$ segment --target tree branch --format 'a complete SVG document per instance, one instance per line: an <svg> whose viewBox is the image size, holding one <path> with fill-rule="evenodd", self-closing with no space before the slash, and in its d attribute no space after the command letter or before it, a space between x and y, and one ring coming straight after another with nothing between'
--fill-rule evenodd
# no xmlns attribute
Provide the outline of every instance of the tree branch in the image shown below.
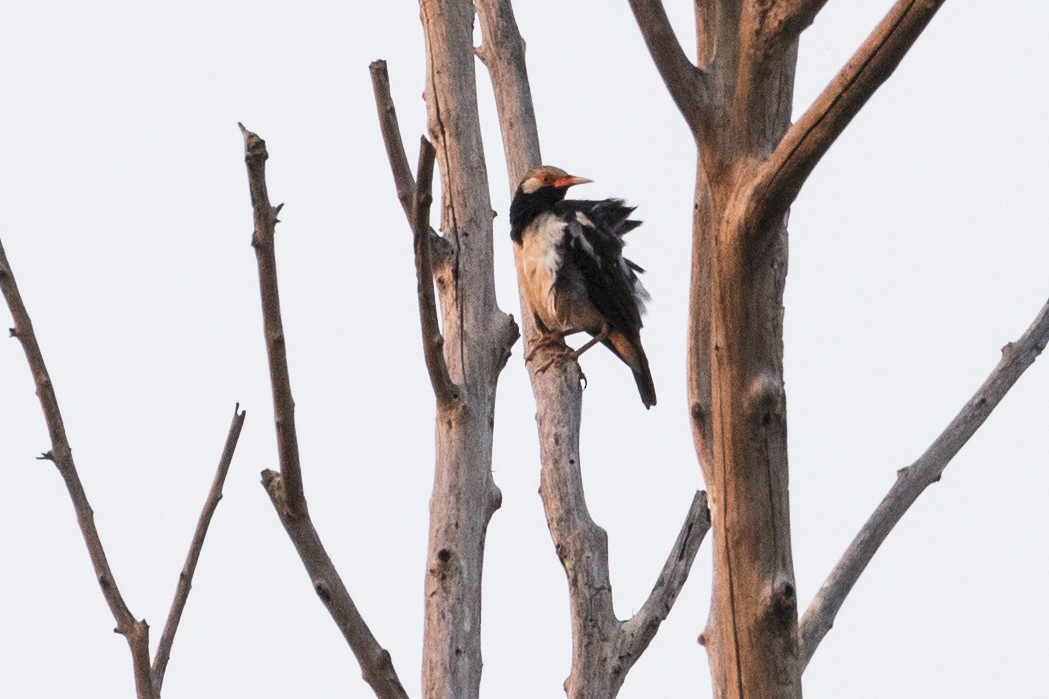
<svg viewBox="0 0 1049 699"><path fill-rule="evenodd" d="M246 415L246 411L239 411L239 403L235 408L233 418L216 472L204 506L199 518L183 568L180 573L173 602L155 654L152 670L152 683L158 695L160 695L174 638L192 586L192 580L211 520L222 497L222 490L239 438Z"/></svg>
<svg viewBox="0 0 1049 699"><path fill-rule="evenodd" d="M287 533L302 561L315 592L327 609L352 650L362 670L362 676L380 699L407 699L408 695L399 680L388 651L379 644L357 608L329 556L308 514L292 517L285 504L286 496L281 475L271 470L262 471L262 482Z"/></svg>
<svg viewBox="0 0 1049 699"><path fill-rule="evenodd" d="M265 141L238 122L244 140L250 192L254 218L254 230L251 242L257 257L265 339L271 380L279 462L285 497L283 504L292 516L304 516L306 511L294 416L294 402L291 391L284 334L282 325L275 253L275 226L279 221L277 217L283 204L273 207L269 200L265 176L265 163L268 158Z"/></svg>
<svg viewBox="0 0 1049 699"><path fill-rule="evenodd" d="M27 310L22 299L2 245L0 243L0 288L15 322L9 333L20 341L36 386L38 396L50 437L51 449L39 458L54 462L68 490L99 586L116 622L116 632L124 636L131 650L137 695L140 699L151 699L157 695L152 684L149 657L149 626L144 620L136 620L128 608L120 592L104 551L93 517L93 512L77 472L54 389Z"/></svg>
<svg viewBox="0 0 1049 699"><path fill-rule="evenodd" d="M989 376L955 418L917 461L898 472L896 482L865 524L821 587L799 623L802 667L806 666L820 642L830 629L843 602L875 553L891 531L922 492L930 485L938 481L950 461L982 424L1023 373L1035 360L1049 341L1049 303L1047 303L1020 339L1003 347L1001 360Z"/></svg>
<svg viewBox="0 0 1049 699"><path fill-rule="evenodd" d="M402 141L395 106L392 99L386 61L377 59L369 65L378 115L380 127L394 179L397 195L409 225L414 227L413 199L416 187ZM432 258L436 252L437 262L442 263L451 257L451 245L427 223L429 245Z"/></svg>
<svg viewBox="0 0 1049 699"><path fill-rule="evenodd" d="M525 57L526 47L517 25L511 2L507 0L473 0L482 30L482 43L476 52L489 73L495 98L509 180L509 192L513 193L526 172L541 163L540 147Z"/></svg>
<svg viewBox="0 0 1049 699"><path fill-rule="evenodd" d="M395 105L392 99L386 60L375 60L369 67L378 114L380 127L394 179L397 195L406 216L411 224L413 213L413 198L415 190L415 184L402 141Z"/></svg>
<svg viewBox="0 0 1049 699"><path fill-rule="evenodd" d="M761 166L754 180L753 195L749 197L751 211L748 216L752 230L762 228L762 222L778 218L786 212L815 166L852 119L895 69L945 0L899 0L856 52L799 120L790 127L772 154ZM809 2L800 6L808 11L819 2Z"/></svg>
<svg viewBox="0 0 1049 699"><path fill-rule="evenodd" d="M543 360L527 363L537 406L541 467L540 494L555 549L568 578L573 644L572 669L564 687L569 697L614 697L632 666L645 650L678 595L710 522L703 497L698 494L662 573L641 611L625 623L615 617L612 601L606 532L590 518L582 482L579 448L582 396L577 363L556 361L548 370L537 374L534 367ZM501 128L511 193L527 170L540 162L538 135L524 60L524 43L517 28L509 2L505 0L473 0L482 25L483 44L478 53L490 73ZM522 295L523 324L526 341L536 333L533 313Z"/></svg>
<svg viewBox="0 0 1049 699"><path fill-rule="evenodd" d="M432 198L432 179L436 153L431 143L423 135L420 139L420 148L417 172L417 183L414 189L412 203L412 225L421 331L425 362L438 405L444 407L452 407L462 403L461 389L451 380L443 351L444 339L440 329L433 284L433 265L429 242L429 221Z"/></svg>
<svg viewBox="0 0 1049 699"><path fill-rule="evenodd" d="M412 178L400 133L395 106L392 99L387 68L384 60L373 61L370 67L379 121L397 193L413 233L418 298L424 358L438 405L451 407L461 402L461 389L451 380L443 351L444 339L440 330L437 307L433 286L433 257L431 251L431 241L434 237L446 242L432 231L429 221L432 198L432 178L436 152L427 138L421 137L416 179Z"/></svg>
<svg viewBox="0 0 1049 699"><path fill-rule="evenodd" d="M661 624L667 617L688 577L691 567L710 525L710 515L705 492L699 490L695 495L683 525L652 591L640 610L622 625L624 642L627 651L636 658L646 649Z"/></svg>
<svg viewBox="0 0 1049 699"><path fill-rule="evenodd" d="M255 231L252 241L258 261L265 334L269 359L281 473L262 471L262 482L288 535L300 556L318 595L349 644L362 669L362 676L382 699L400 699L407 696L395 672L389 653L379 645L358 611L325 549L312 523L302 487L300 460L295 433L294 413L281 319L274 247L274 229L280 207L271 207L266 189L265 162L268 157L264 140L238 123L244 137L250 189L255 221Z"/></svg>
<svg viewBox="0 0 1049 699"><path fill-rule="evenodd" d="M700 130L700 122L706 99L706 73L689 60L676 37L661 0L629 0L631 8L653 60L671 95L693 133L697 134Z"/></svg>

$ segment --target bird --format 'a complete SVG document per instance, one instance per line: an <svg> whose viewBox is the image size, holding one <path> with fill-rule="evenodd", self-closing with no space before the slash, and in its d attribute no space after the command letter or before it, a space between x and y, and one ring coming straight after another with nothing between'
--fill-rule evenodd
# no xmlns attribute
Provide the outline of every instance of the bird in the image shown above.
<svg viewBox="0 0 1049 699"><path fill-rule="evenodd" d="M635 207L626 206L622 199L587 200L566 200L568 188L593 181L586 178L574 176L557 167L543 165L529 170L518 185L510 207L511 232L522 295L533 313L539 334L525 355L528 362L540 347L560 343L574 359L600 341L631 369L643 404L647 409L656 404L656 393L647 357L641 342L642 315L649 297L637 275L645 270L622 255L624 235L641 224L629 218ZM584 331L593 338L577 350L571 351L563 343L565 336ZM552 363L552 359L536 371L542 372Z"/></svg>

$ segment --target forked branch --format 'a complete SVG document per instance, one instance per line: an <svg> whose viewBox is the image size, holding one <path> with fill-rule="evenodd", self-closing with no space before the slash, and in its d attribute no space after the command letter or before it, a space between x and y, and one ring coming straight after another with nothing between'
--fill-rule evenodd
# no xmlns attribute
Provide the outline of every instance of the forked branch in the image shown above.
<svg viewBox="0 0 1049 699"><path fill-rule="evenodd" d="M152 683L149 655L149 626L144 620L136 620L127 606L120 592L104 551L93 517L93 512L76 469L54 388L48 373L29 315L21 297L12 270L0 243L0 288L15 322L9 333L20 341L33 377L50 437L51 449L40 457L55 464L66 486L72 501L78 523L85 541L98 584L116 622L116 632L124 636L131 650L137 695L140 699L151 699L158 695Z"/></svg>
<svg viewBox="0 0 1049 699"><path fill-rule="evenodd" d="M93 513L75 466L55 393L34 330L3 249L0 244L0 288L15 321L10 333L21 342L35 383L52 443L52 449L39 458L54 462L67 486L97 580L117 624L116 631L125 637L131 649L137 696L141 698L159 697L176 630L189 595L196 566L211 519L221 498L221 488L233 456L246 413L236 410L214 481L197 526L186 562L181 573L170 613L159 643L152 669L149 660L149 628L145 620L136 620L122 598L104 552L93 518Z"/></svg>
<svg viewBox="0 0 1049 699"><path fill-rule="evenodd" d="M897 67L945 0L899 0L800 119L791 126L772 154L761 166L755 179L748 218L752 231L764 228L762 222L776 219L785 213L818 162L854 117Z"/></svg>
<svg viewBox="0 0 1049 699"><path fill-rule="evenodd" d="M930 485L938 481L950 461L982 424L1024 372L1035 360L1049 341L1049 303L1047 303L1021 338L1003 347L1001 360L986 380L954 419L917 461L898 472L896 482L865 524L821 587L799 623L802 667L806 666L820 642L832 627L834 620L846 597L884 540L918 497Z"/></svg>
<svg viewBox="0 0 1049 699"><path fill-rule="evenodd" d="M262 482L284 527L304 564L314 589L348 642L361 667L363 678L382 699L401 699L407 697L394 669L390 655L377 641L357 609L323 545L310 517L302 486L300 461L295 432L294 412L282 326L274 245L274 231L280 206L271 207L266 189L265 162L268 156L264 140L238 123L244 137L248 174L255 224L252 242L258 261L265 336L269 358L280 467L280 473L268 470L262 472Z"/></svg>

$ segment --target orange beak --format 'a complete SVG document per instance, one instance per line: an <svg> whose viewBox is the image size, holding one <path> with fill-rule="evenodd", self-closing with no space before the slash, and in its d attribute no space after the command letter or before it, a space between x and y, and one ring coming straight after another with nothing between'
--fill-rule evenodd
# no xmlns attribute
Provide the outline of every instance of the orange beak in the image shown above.
<svg viewBox="0 0 1049 699"><path fill-rule="evenodd" d="M556 188L567 188L576 185L594 182L592 180L582 177L572 176L568 176L554 181L553 186Z"/></svg>

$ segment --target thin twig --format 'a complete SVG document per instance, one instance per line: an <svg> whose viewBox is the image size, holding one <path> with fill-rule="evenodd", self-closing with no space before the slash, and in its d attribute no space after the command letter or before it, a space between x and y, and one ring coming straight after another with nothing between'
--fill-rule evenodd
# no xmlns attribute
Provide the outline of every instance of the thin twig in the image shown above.
<svg viewBox="0 0 1049 699"><path fill-rule="evenodd" d="M239 403L235 409L222 454L210 489L193 535L190 548L179 577L170 611L154 656L152 671L152 683L158 695L160 695L172 646L192 585L192 580L210 523L221 499L224 482L232 461L246 415L246 411L239 411Z"/></svg>
<svg viewBox="0 0 1049 699"><path fill-rule="evenodd" d="M670 93L693 133L698 133L706 98L706 74L687 57L673 30L661 0L630 0L631 8L653 60Z"/></svg>
<svg viewBox="0 0 1049 699"><path fill-rule="evenodd" d="M389 653L380 646L357 609L314 528L303 492L299 454L295 434L294 411L284 344L273 241L274 229L280 207L271 207L266 190L265 161L268 156L264 140L238 123L244 137L255 224L253 243L258 260L266 342L269 356L281 472L263 471L262 482L283 525L304 564L315 590L349 644L362 669L362 675L381 699L403 699L407 697L394 669Z"/></svg>
<svg viewBox="0 0 1049 699"><path fill-rule="evenodd" d="M889 533L925 489L937 481L951 460L982 424L1023 373L1035 360L1049 341L1049 303L1045 304L1031 325L1019 340L1003 347L1001 360L989 376L959 413L919 459L899 472L895 483L863 527L821 587L799 623L802 667L806 666L820 642L830 629L842 604L863 571Z"/></svg>
<svg viewBox="0 0 1049 699"><path fill-rule="evenodd" d="M279 462L285 496L284 505L294 515L304 515L306 510L294 415L294 402L291 391L285 340L281 317L275 253L275 226L279 221L277 217L283 204L273 207L268 196L265 175L265 164L268 157L265 141L238 123L244 138L249 184L254 217L254 228L252 243L257 258L265 337L272 390Z"/></svg>
<svg viewBox="0 0 1049 699"><path fill-rule="evenodd" d="M749 198L751 208L747 216L751 230L763 230L761 222L776 219L786 212L815 166L854 117L897 67L945 0L899 0L801 118L791 126L772 154L761 166L754 180L753 193Z"/></svg>
<svg viewBox="0 0 1049 699"><path fill-rule="evenodd" d="M440 328L434 290L432 258L429 241L429 219L432 200L432 181L436 152L427 138L421 136L417 176L412 199L412 225L421 331L425 362L437 402L441 407L450 407L461 402L461 391L450 377L443 351L444 340Z"/></svg>
<svg viewBox="0 0 1049 699"><path fill-rule="evenodd" d="M51 449L40 457L55 464L68 490L99 586L116 622L115 631L126 638L132 654L137 696L141 699L149 699L156 696L152 683L149 658L149 628L144 620L136 620L121 596L94 523L93 512L77 472L54 389L50 378L28 313L22 299L2 245L0 243L0 288L14 320L11 336L19 338L35 383L51 442Z"/></svg>

